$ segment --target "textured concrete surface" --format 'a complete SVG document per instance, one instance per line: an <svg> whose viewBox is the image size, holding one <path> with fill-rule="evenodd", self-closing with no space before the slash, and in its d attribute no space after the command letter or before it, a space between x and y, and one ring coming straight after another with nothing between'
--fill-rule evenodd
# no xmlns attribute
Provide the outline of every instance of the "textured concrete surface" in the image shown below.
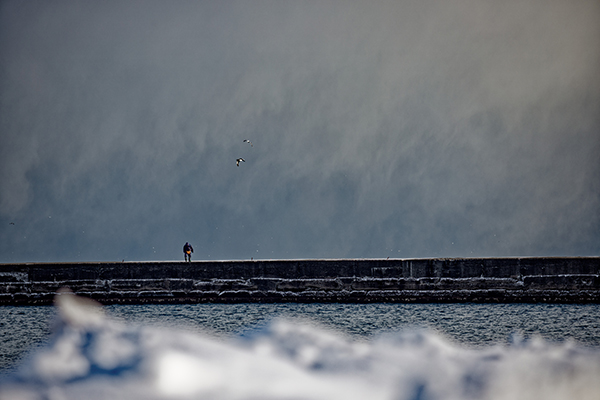
<svg viewBox="0 0 600 400"><path fill-rule="evenodd" d="M58 288L67 287L78 294L96 299L103 303L222 302L532 302L589 302L600 303L600 257L530 257L526 258L380 259L274 260L170 262L117 262L0 264L0 304L50 304Z"/></svg>

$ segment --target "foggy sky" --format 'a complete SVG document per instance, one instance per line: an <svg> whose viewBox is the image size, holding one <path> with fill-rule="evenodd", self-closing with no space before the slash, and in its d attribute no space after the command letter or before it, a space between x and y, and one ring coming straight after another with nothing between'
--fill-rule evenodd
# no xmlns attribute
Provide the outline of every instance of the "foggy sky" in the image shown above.
<svg viewBox="0 0 600 400"><path fill-rule="evenodd" d="M195 1L13 1L0 2L0 262L29 261L183 260L181 247L188 240L195 248L193 259L531 256L600 254L600 2L593 0L487 0L293 1L289 0ZM236 167L238 156L247 161Z"/></svg>

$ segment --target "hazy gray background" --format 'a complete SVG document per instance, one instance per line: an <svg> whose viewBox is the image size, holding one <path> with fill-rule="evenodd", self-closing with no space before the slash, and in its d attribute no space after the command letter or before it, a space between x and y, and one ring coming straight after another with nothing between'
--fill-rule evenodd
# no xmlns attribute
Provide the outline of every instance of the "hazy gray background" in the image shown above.
<svg viewBox="0 0 600 400"><path fill-rule="evenodd" d="M155 260L183 259L181 247L188 240L195 248L194 259L479 256L600 255L600 3L596 0L481 0L301 1L295 0L187 1L15 1L0 2L0 261ZM236 167L238 156L247 161Z"/></svg>

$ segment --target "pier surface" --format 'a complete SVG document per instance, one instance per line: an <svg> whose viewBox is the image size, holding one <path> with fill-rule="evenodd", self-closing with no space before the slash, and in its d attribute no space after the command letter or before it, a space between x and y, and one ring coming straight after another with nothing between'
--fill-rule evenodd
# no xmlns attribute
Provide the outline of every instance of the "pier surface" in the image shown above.
<svg viewBox="0 0 600 400"><path fill-rule="evenodd" d="M51 304L58 289L66 287L79 295L95 299L104 304L235 302L501 302L600 303L600 257L513 257L507 258L358 259L241 260L228 261L160 262L18 263L14 264L0 264L0 305L20 305Z"/></svg>

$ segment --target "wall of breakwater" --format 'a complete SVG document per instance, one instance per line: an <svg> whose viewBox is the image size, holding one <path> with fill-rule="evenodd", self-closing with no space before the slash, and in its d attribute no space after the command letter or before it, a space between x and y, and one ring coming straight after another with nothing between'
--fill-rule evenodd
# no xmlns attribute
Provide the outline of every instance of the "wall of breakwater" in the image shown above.
<svg viewBox="0 0 600 400"><path fill-rule="evenodd" d="M58 289L65 287L82 296L93 298L104 304L234 302L523 302L600 303L600 257L516 257L510 258L353 259L260 260L173 262L113 262L0 264L0 305L18 305L51 304Z"/></svg>

